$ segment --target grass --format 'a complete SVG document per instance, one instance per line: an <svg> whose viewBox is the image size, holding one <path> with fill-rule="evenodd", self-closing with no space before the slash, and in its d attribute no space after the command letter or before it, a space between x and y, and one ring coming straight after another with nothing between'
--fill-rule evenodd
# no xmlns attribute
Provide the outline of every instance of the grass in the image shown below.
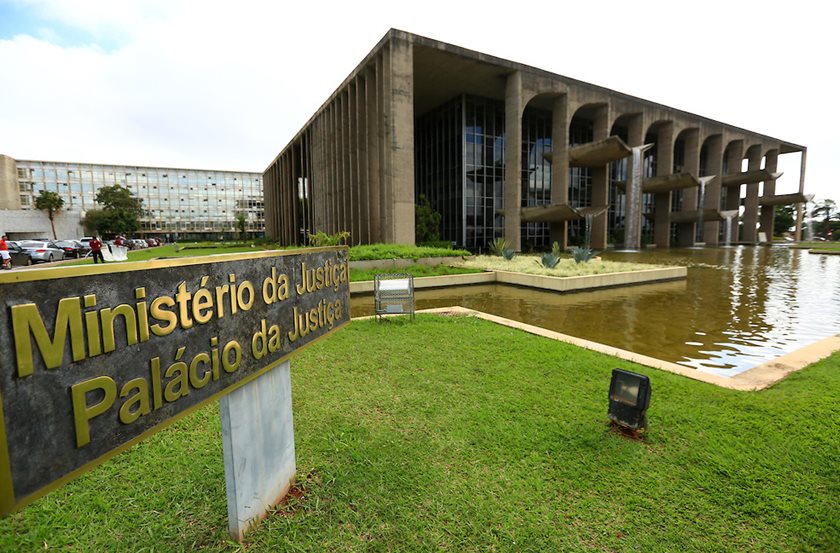
<svg viewBox="0 0 840 553"><path fill-rule="evenodd" d="M224 253L236 253L256 251L267 249L277 249L277 246L261 246L231 242L233 243L210 243L188 244L169 244L162 246L137 250L128 251L128 261L141 261L159 258L167 258L200 256ZM93 263L92 258L86 258L63 264L67 265L80 265Z"/></svg>
<svg viewBox="0 0 840 553"><path fill-rule="evenodd" d="M807 249L829 251L836 251L840 250L840 241L809 241L805 242L800 242L793 245L792 247L800 249Z"/></svg>
<svg viewBox="0 0 840 553"><path fill-rule="evenodd" d="M209 242L169 244L158 247L132 251L128 253L128 261L138 261L159 258L184 257L209 255L221 253L235 253L258 250L281 249L277 244L266 242L257 243L251 242L231 241L229 242ZM350 260L402 259L418 259L423 257L464 256L470 255L469 251L403 245L383 244L355 246L349 247L349 254ZM92 259L83 259L67 263L66 265L92 264Z"/></svg>
<svg viewBox="0 0 840 553"><path fill-rule="evenodd" d="M518 255L511 260L507 260L501 257L485 255L477 256L473 259L463 261L459 265L468 268L477 268L487 270L498 270L559 277L565 277L580 276L661 268L660 265L594 260L583 263L575 263L573 259L563 258L557 266L551 269L544 268L539 262L539 256Z"/></svg>
<svg viewBox="0 0 840 553"><path fill-rule="evenodd" d="M475 319L419 316L413 325L402 319L383 322L359 321L297 355L292 362L298 480L304 496L285 505L247 536L247 551L796 551L838 551L840 520L835 513L840 489L840 431L835 410L840 398L840 353L759 393L726 390ZM218 408L212 404L0 522L0 551L67 549L89 551L227 551L239 548L227 539L225 493ZM631 440L610 429L606 422L606 398L610 372L615 365L649 375L653 385L649 432L642 441Z"/></svg>
<svg viewBox="0 0 840 553"><path fill-rule="evenodd" d="M396 244L372 244L368 245L353 246L349 250L349 257L351 261L364 260L393 259L417 259L425 257L436 257L467 256L471 255L469 251L442 248L424 247Z"/></svg>
<svg viewBox="0 0 840 553"><path fill-rule="evenodd" d="M445 265L437 265L433 266L427 265L413 264L406 267L402 267L390 269L361 269L351 268L350 273L350 282L374 280L374 275L387 272L396 273L407 273L417 277L423 277L462 274L478 273L485 272L481 269L458 267L453 267Z"/></svg>

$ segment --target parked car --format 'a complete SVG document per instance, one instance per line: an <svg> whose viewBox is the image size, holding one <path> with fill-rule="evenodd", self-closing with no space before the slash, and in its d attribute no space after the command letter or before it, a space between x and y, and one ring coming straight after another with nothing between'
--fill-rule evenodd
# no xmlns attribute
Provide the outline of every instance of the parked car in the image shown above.
<svg viewBox="0 0 840 553"><path fill-rule="evenodd" d="M139 239L132 239L128 241L130 242L134 245L133 249L139 249L148 248L148 245L145 240Z"/></svg>
<svg viewBox="0 0 840 553"><path fill-rule="evenodd" d="M30 253L28 250L24 249L16 243L10 242L6 242L11 259L13 267L18 266L28 266L32 265L32 258Z"/></svg>
<svg viewBox="0 0 840 553"><path fill-rule="evenodd" d="M157 240L153 238L146 238L145 240L149 248L150 247L155 247L159 245Z"/></svg>
<svg viewBox="0 0 840 553"><path fill-rule="evenodd" d="M61 240L53 243L65 252L65 257L74 258L79 258L84 256L90 248L83 246L81 242L73 240Z"/></svg>
<svg viewBox="0 0 840 553"><path fill-rule="evenodd" d="M63 260L65 256L64 250L57 246L54 242L42 241L32 241L28 240L19 242L20 247L29 251L33 262L39 261L44 262L50 262L58 260Z"/></svg>

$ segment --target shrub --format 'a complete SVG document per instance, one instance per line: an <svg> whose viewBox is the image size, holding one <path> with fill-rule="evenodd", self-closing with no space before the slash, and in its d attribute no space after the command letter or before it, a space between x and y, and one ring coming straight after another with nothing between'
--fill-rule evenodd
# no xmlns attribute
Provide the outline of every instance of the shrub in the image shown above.
<svg viewBox="0 0 840 553"><path fill-rule="evenodd" d="M506 248L502 250L502 257L508 261L513 259L515 255L515 251L510 248Z"/></svg>
<svg viewBox="0 0 840 553"><path fill-rule="evenodd" d="M420 194L418 198L418 203L415 207L415 224L416 242L421 243L436 242L440 241L440 229L442 217L440 213L436 212L432 207L428 199L424 194Z"/></svg>
<svg viewBox="0 0 840 553"><path fill-rule="evenodd" d="M504 256L504 252L509 249L507 241L504 238L500 237L495 239L488 244L489 250L491 255L500 256Z"/></svg>
<svg viewBox="0 0 840 553"><path fill-rule="evenodd" d="M331 235L326 234L322 231L318 231L317 233L311 234L309 236L310 245L315 247L328 246L345 245L350 237L350 233L347 231L341 231Z"/></svg>
<svg viewBox="0 0 840 553"><path fill-rule="evenodd" d="M561 259L552 253L548 252L542 254L540 258L536 263L547 269L551 269L557 266Z"/></svg>
<svg viewBox="0 0 840 553"><path fill-rule="evenodd" d="M591 260L596 254L591 248L583 247L572 247L570 249L573 258L576 263L587 262Z"/></svg>

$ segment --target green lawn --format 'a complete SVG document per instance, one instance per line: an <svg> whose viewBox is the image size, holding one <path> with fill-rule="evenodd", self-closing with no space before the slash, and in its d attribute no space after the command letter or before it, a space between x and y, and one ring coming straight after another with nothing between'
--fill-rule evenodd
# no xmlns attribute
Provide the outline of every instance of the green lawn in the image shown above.
<svg viewBox="0 0 840 553"><path fill-rule="evenodd" d="M840 519L837 515L840 457L840 353L761 392L747 393L722 389L476 319L419 316L413 325L404 320L358 321L292 359L298 477L304 495L268 518L247 540L247 551L662 551L838 551ZM218 407L213 404L0 522L0 550L156 551L235 550L226 535L226 505ZM614 365L650 375L653 389L647 438L637 442L609 429L606 416L608 382Z"/></svg>
<svg viewBox="0 0 840 553"><path fill-rule="evenodd" d="M840 241L811 241L807 242L801 242L792 247L803 249L811 249L815 251L821 250L824 251L840 251Z"/></svg>
<svg viewBox="0 0 840 553"><path fill-rule="evenodd" d="M208 255L222 253L235 253L258 250L283 249L276 244L267 242L261 243L235 241L228 242L174 243L163 246L132 251L128 253L129 261L138 261L156 258L186 257ZM354 246L349 248L349 260L404 259L416 259L424 257L457 256L471 255L468 251L403 245L383 244L374 244L370 245ZM76 265L93 263L89 258L67 263L66 265Z"/></svg>
<svg viewBox="0 0 840 553"><path fill-rule="evenodd" d="M128 261L140 261L159 258L167 258L200 256L224 253L237 253L263 250L268 249L277 249L273 244L264 246L238 243L213 243L183 244L179 243L144 249L128 251ZM93 263L92 258L86 258L67 263L63 265L80 265Z"/></svg>
<svg viewBox="0 0 840 553"><path fill-rule="evenodd" d="M470 252L463 250L394 244L371 244L367 245L354 246L349 249L349 257L351 261L364 260L393 259L416 259L428 257L469 256Z"/></svg>

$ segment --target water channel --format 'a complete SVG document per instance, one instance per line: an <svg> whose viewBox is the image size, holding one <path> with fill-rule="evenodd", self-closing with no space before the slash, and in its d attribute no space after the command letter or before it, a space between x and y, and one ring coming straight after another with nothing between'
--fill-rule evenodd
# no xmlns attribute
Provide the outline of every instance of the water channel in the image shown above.
<svg viewBox="0 0 840 553"><path fill-rule="evenodd" d="M688 270L687 280L570 294L561 294L504 285L480 285L417 291L417 309L458 305L490 313L724 376L733 376L769 360L840 332L840 256L816 255L800 249L738 246L731 248L712 248L652 250L629 253L606 252L604 259L686 266ZM373 297L353 296L350 308L354 317L373 314Z"/></svg>

